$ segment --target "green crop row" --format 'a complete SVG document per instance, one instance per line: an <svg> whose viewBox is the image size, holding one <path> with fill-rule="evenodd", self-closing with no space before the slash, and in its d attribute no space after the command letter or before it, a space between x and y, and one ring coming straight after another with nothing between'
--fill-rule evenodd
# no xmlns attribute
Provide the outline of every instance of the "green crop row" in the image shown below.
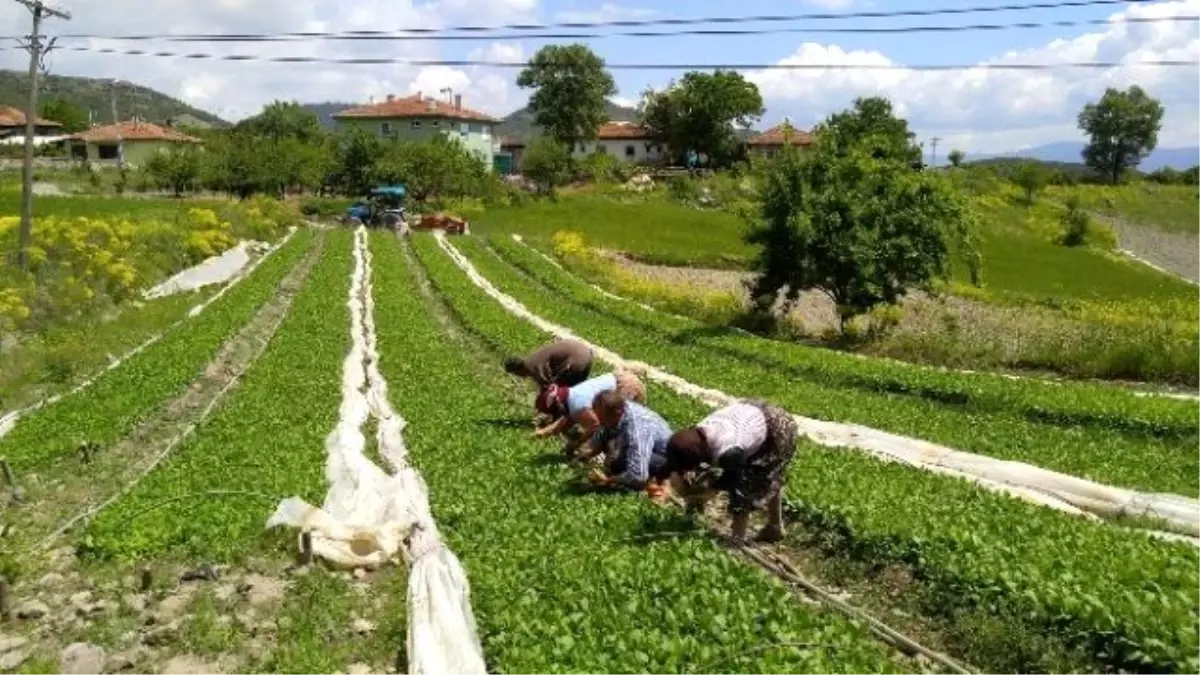
<svg viewBox="0 0 1200 675"><path fill-rule="evenodd" d="M526 253L520 273L497 258L479 242L462 239L460 247L494 283L501 281L520 300L533 297L538 314L578 330L580 334L634 358L659 363L686 379L725 390L733 395L767 397L797 414L836 421L857 423L979 454L1028 463L1096 481L1138 489L1196 495L1200 487L1200 458L1195 451L1197 440L1196 404L1167 399L1142 399L1125 392L1112 392L1088 385L1042 386L1047 390L1024 401L1017 390L1022 384L988 376L960 375L959 391L978 392L976 405L949 401L948 389L929 386L942 395L908 396L856 386L838 386L835 375L827 378L812 376L813 364L834 356L817 350L709 328L607 298L537 256ZM1123 431L1099 419L1106 400L1127 400L1135 413ZM1162 436L1131 431L1152 424L1173 432ZM1062 388L1065 402L1051 410L1049 395ZM1189 433L1181 425L1189 409L1193 418ZM865 373L872 363L864 360L854 365ZM936 373L936 378L951 383L952 374ZM1084 427L1079 422L1089 416L1097 425ZM915 380L924 371L907 368ZM1076 425L1066 425L1065 418L1076 417ZM504 255L512 249L497 245Z"/></svg>
<svg viewBox="0 0 1200 675"><path fill-rule="evenodd" d="M443 534L468 571L475 612L490 672L875 672L905 669L859 628L837 617L804 608L780 585L731 557L703 536L679 537L676 531L689 525L646 501L575 489L574 474L530 438L526 403L503 395L505 377L495 359L486 357L484 366L440 331L422 303L394 242L383 236L374 240L377 306L382 368L399 411L409 421L404 434L414 462L429 484L433 513ZM448 280L453 270L437 260L436 244L428 237L414 237L414 244L442 289L472 329L516 350L528 344L529 333L496 306L472 301L477 290Z"/></svg>
<svg viewBox="0 0 1200 675"><path fill-rule="evenodd" d="M345 309L351 266L351 233L342 231L331 233L325 249L264 354L253 365L225 404L166 462L92 522L87 534L87 548L97 555L133 559L165 551L201 556L206 560L233 559L246 552L247 543L263 533L264 523L280 499L296 494L319 505L324 491L325 437L337 421L342 360L349 347L348 316Z"/></svg>
<svg viewBox="0 0 1200 675"><path fill-rule="evenodd" d="M177 326L152 345L94 381L90 387L22 418L11 432L0 440L0 456L6 456L15 471L25 473L54 462L86 442L105 446L123 437L173 395L180 393L199 375L227 340L235 334L276 291L280 282L305 254L313 242L312 231L302 229L281 249L261 264L251 275L205 309L202 314Z"/></svg>
<svg viewBox="0 0 1200 675"><path fill-rule="evenodd" d="M750 339L741 332L703 327L709 330L692 338L697 344L726 349L740 358L755 358L772 367L784 368L796 376L831 386L859 388L867 391L919 397L954 406L1018 413L1034 421L1065 425L1102 426L1152 435L1194 437L1200 420L1200 407L1196 402L1160 397L1144 397L1122 388L1092 383L1042 382L1032 378L1014 379L990 373L961 373L882 359L869 359L804 345L760 338ZM578 300L602 302L606 310L627 320L653 324L655 328L675 333L702 328L699 322L651 311L631 303L620 303L620 310L588 283L552 265L533 249L504 237L489 239L489 245L504 259L541 282L566 289Z"/></svg>
<svg viewBox="0 0 1200 675"><path fill-rule="evenodd" d="M1122 666L1190 672L1198 667L1198 555L1193 546L1159 541L1140 533L1081 519L984 490L969 483L898 464L885 464L856 452L805 445L794 462L787 494L794 516L826 534L838 552L867 560L906 565L941 601L946 612L965 605L1021 621L1058 636L1065 644L1090 648L1100 660ZM698 383L779 399L782 386L759 370L697 350L682 348L649 331L643 335L630 325L611 325L595 312L564 302L563 292L552 294L528 281L482 250L456 238L455 244L470 251L479 271L538 314L570 326L584 336L621 352L624 356L654 362ZM665 412L674 423L693 422L704 410L698 404L655 390L649 405ZM975 428L977 434L994 433L992 427Z"/></svg>

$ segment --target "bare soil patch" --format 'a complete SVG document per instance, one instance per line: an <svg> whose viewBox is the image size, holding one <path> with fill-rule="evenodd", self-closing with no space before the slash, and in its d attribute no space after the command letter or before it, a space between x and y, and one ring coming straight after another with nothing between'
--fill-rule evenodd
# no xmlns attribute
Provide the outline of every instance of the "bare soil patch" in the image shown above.
<svg viewBox="0 0 1200 675"><path fill-rule="evenodd" d="M1193 235L1166 231L1099 214L1092 214L1099 220L1112 227L1117 236L1120 247L1176 275L1192 281L1200 281L1200 239Z"/></svg>

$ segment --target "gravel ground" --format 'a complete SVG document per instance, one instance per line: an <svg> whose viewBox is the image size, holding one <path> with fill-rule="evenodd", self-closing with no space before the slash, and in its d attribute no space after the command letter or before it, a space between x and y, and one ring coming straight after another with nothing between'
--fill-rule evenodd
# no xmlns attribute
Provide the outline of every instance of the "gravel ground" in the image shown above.
<svg viewBox="0 0 1200 675"><path fill-rule="evenodd" d="M1097 219L1113 227L1118 239L1120 247L1174 274L1193 281L1200 281L1200 240L1195 236L1179 233L1168 232L1155 228L1139 225L1119 219L1095 214Z"/></svg>

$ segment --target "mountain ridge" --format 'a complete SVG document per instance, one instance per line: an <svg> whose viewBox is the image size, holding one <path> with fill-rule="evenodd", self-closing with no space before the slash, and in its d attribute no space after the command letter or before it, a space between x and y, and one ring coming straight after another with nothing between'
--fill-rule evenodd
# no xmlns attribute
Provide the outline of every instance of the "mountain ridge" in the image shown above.
<svg viewBox="0 0 1200 675"><path fill-rule="evenodd" d="M149 122L162 123L171 117L188 114L204 122L217 126L226 126L227 122L214 114L187 104L180 100L148 87L125 81L62 75L49 74L42 78L39 92L41 101L60 98L70 101L92 115L93 121L99 124L113 123L113 101L115 97L118 118L127 119L135 115ZM28 73L10 70L0 70L0 104L10 105L23 110L27 107Z"/></svg>

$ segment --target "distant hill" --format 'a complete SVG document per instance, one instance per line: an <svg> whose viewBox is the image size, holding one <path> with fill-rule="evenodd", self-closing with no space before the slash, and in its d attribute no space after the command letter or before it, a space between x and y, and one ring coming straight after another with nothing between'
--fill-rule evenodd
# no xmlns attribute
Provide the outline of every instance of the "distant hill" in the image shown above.
<svg viewBox="0 0 1200 675"><path fill-rule="evenodd" d="M494 130L497 136L526 140L535 134L536 128L534 124L532 112L526 107L516 111L503 118L502 123ZM608 100L606 111L610 121L637 121L638 115L636 109L618 105Z"/></svg>
<svg viewBox="0 0 1200 675"><path fill-rule="evenodd" d="M215 115L149 88L129 82L118 81L115 86L118 116L125 120L134 115L150 122L161 123L172 117L186 115L215 126L223 126L227 123ZM112 123L112 86L110 80L50 74L43 79L39 93L42 101L52 98L64 98L91 113L96 124ZM25 73L0 69L0 104L13 105L23 110L27 104L28 78Z"/></svg>
<svg viewBox="0 0 1200 675"><path fill-rule="evenodd" d="M984 160L1026 158L1038 159L1046 162L1073 165L1082 165L1081 154L1085 144L1081 142L1057 142L1008 153L973 158L968 155L968 160ZM1138 167L1141 172L1152 172L1163 167L1182 169L1190 168L1200 163L1200 146L1189 148L1158 148Z"/></svg>

